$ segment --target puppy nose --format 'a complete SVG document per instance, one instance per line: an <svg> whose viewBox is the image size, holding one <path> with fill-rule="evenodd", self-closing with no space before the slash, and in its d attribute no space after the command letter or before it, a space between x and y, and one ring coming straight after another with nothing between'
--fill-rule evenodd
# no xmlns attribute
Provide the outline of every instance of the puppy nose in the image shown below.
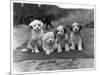
<svg viewBox="0 0 100 75"><path fill-rule="evenodd" d="M77 28L74 30L77 31Z"/></svg>
<svg viewBox="0 0 100 75"><path fill-rule="evenodd" d="M49 41L52 42L52 40Z"/></svg>
<svg viewBox="0 0 100 75"><path fill-rule="evenodd" d="M37 29L39 29L38 26Z"/></svg>

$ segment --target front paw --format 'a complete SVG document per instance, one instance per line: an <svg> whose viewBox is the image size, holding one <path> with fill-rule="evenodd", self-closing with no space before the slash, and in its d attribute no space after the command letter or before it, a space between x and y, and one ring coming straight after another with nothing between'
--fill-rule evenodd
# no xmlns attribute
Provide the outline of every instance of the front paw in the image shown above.
<svg viewBox="0 0 100 75"><path fill-rule="evenodd" d="M57 53L58 51L58 53L62 52L62 49L58 49Z"/></svg>
<svg viewBox="0 0 100 75"><path fill-rule="evenodd" d="M50 51L46 51L46 54L49 55L50 53Z"/></svg>
<svg viewBox="0 0 100 75"><path fill-rule="evenodd" d="M55 51L53 50L52 48L51 52Z"/></svg>
<svg viewBox="0 0 100 75"><path fill-rule="evenodd" d="M37 49L34 51L37 53L41 52Z"/></svg>
<svg viewBox="0 0 100 75"><path fill-rule="evenodd" d="M27 49L23 49L20 51L24 52L27 52Z"/></svg>
<svg viewBox="0 0 100 75"><path fill-rule="evenodd" d="M78 48L78 51L82 51L83 49L82 48Z"/></svg>
<svg viewBox="0 0 100 75"><path fill-rule="evenodd" d="M70 48L71 50L75 50L75 47L71 46Z"/></svg>
<svg viewBox="0 0 100 75"><path fill-rule="evenodd" d="M48 49L44 48L43 47L43 51L46 51Z"/></svg>
<svg viewBox="0 0 100 75"><path fill-rule="evenodd" d="M32 50L32 54L33 53L36 51Z"/></svg>
<svg viewBox="0 0 100 75"><path fill-rule="evenodd" d="M67 47L66 46L65 51L70 51L70 49L71 48Z"/></svg>

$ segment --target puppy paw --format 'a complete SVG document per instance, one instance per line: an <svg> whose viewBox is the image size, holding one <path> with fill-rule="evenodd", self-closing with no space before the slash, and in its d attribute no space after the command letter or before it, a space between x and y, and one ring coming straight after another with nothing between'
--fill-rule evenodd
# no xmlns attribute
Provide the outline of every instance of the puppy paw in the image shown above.
<svg viewBox="0 0 100 75"><path fill-rule="evenodd" d="M80 48L79 47L78 51L82 51L84 49Z"/></svg>
<svg viewBox="0 0 100 75"><path fill-rule="evenodd" d="M39 53L39 50L35 50L36 53Z"/></svg>
<svg viewBox="0 0 100 75"><path fill-rule="evenodd" d="M70 47L71 50L75 50L75 48L74 47Z"/></svg>
<svg viewBox="0 0 100 75"><path fill-rule="evenodd" d="M34 50L32 50L32 53L34 53Z"/></svg>
<svg viewBox="0 0 100 75"><path fill-rule="evenodd" d="M67 48L65 48L65 50L66 52L71 50L70 49L69 47Z"/></svg>
<svg viewBox="0 0 100 75"><path fill-rule="evenodd" d="M51 50L52 53L54 50Z"/></svg>
<svg viewBox="0 0 100 75"><path fill-rule="evenodd" d="M27 49L23 49L20 51L24 52L27 52Z"/></svg>
<svg viewBox="0 0 100 75"><path fill-rule="evenodd" d="M61 48L60 50L59 48L57 52L59 53L62 52Z"/></svg>
<svg viewBox="0 0 100 75"><path fill-rule="evenodd" d="M43 51L46 51L48 49L44 48L43 47Z"/></svg>
<svg viewBox="0 0 100 75"><path fill-rule="evenodd" d="M50 51L46 51L46 54L49 55L50 53Z"/></svg>

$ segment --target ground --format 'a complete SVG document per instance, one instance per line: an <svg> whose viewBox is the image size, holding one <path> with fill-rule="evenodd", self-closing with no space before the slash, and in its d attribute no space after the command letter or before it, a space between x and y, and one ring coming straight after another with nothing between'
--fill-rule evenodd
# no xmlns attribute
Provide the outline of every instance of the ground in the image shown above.
<svg viewBox="0 0 100 75"><path fill-rule="evenodd" d="M59 70L63 70L76 69L80 69L93 68L94 66L94 62L93 64L94 60L93 58L89 59L83 58L77 58L75 59L57 59L43 60L32 60L22 61L14 63L13 68L14 68L14 72L29 72L44 71L48 71Z"/></svg>
<svg viewBox="0 0 100 75"><path fill-rule="evenodd" d="M49 55L46 55L43 51L39 53L35 54L37 53L22 53L21 50L22 49L26 47L26 43L30 38L30 31L27 26L21 25L23 26L15 27L14 26L13 37L13 62L14 62L13 66L14 72L28 72L41 71L45 71L58 70L75 69L93 68L94 68L95 64L94 66L94 29L92 28L86 28L82 30L84 45L84 50L82 52L76 51L63 52L61 53L54 52Z"/></svg>

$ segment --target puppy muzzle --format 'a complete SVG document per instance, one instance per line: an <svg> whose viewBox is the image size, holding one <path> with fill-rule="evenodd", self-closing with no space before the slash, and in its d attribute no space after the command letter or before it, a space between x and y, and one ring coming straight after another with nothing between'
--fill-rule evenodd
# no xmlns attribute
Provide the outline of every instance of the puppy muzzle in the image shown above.
<svg viewBox="0 0 100 75"><path fill-rule="evenodd" d="M62 33L58 32L57 34L58 36L62 35Z"/></svg>
<svg viewBox="0 0 100 75"><path fill-rule="evenodd" d="M79 30L76 28L75 31L76 32Z"/></svg>
<svg viewBox="0 0 100 75"><path fill-rule="evenodd" d="M53 40L49 40L48 45L52 46L54 43L54 41Z"/></svg>
<svg viewBox="0 0 100 75"><path fill-rule="evenodd" d="M80 29L76 28L75 27L74 32L78 32L79 30Z"/></svg>
<svg viewBox="0 0 100 75"><path fill-rule="evenodd" d="M50 40L50 43L53 43L53 40Z"/></svg>
<svg viewBox="0 0 100 75"><path fill-rule="evenodd" d="M37 32L39 32L41 29L37 27L35 30Z"/></svg>

